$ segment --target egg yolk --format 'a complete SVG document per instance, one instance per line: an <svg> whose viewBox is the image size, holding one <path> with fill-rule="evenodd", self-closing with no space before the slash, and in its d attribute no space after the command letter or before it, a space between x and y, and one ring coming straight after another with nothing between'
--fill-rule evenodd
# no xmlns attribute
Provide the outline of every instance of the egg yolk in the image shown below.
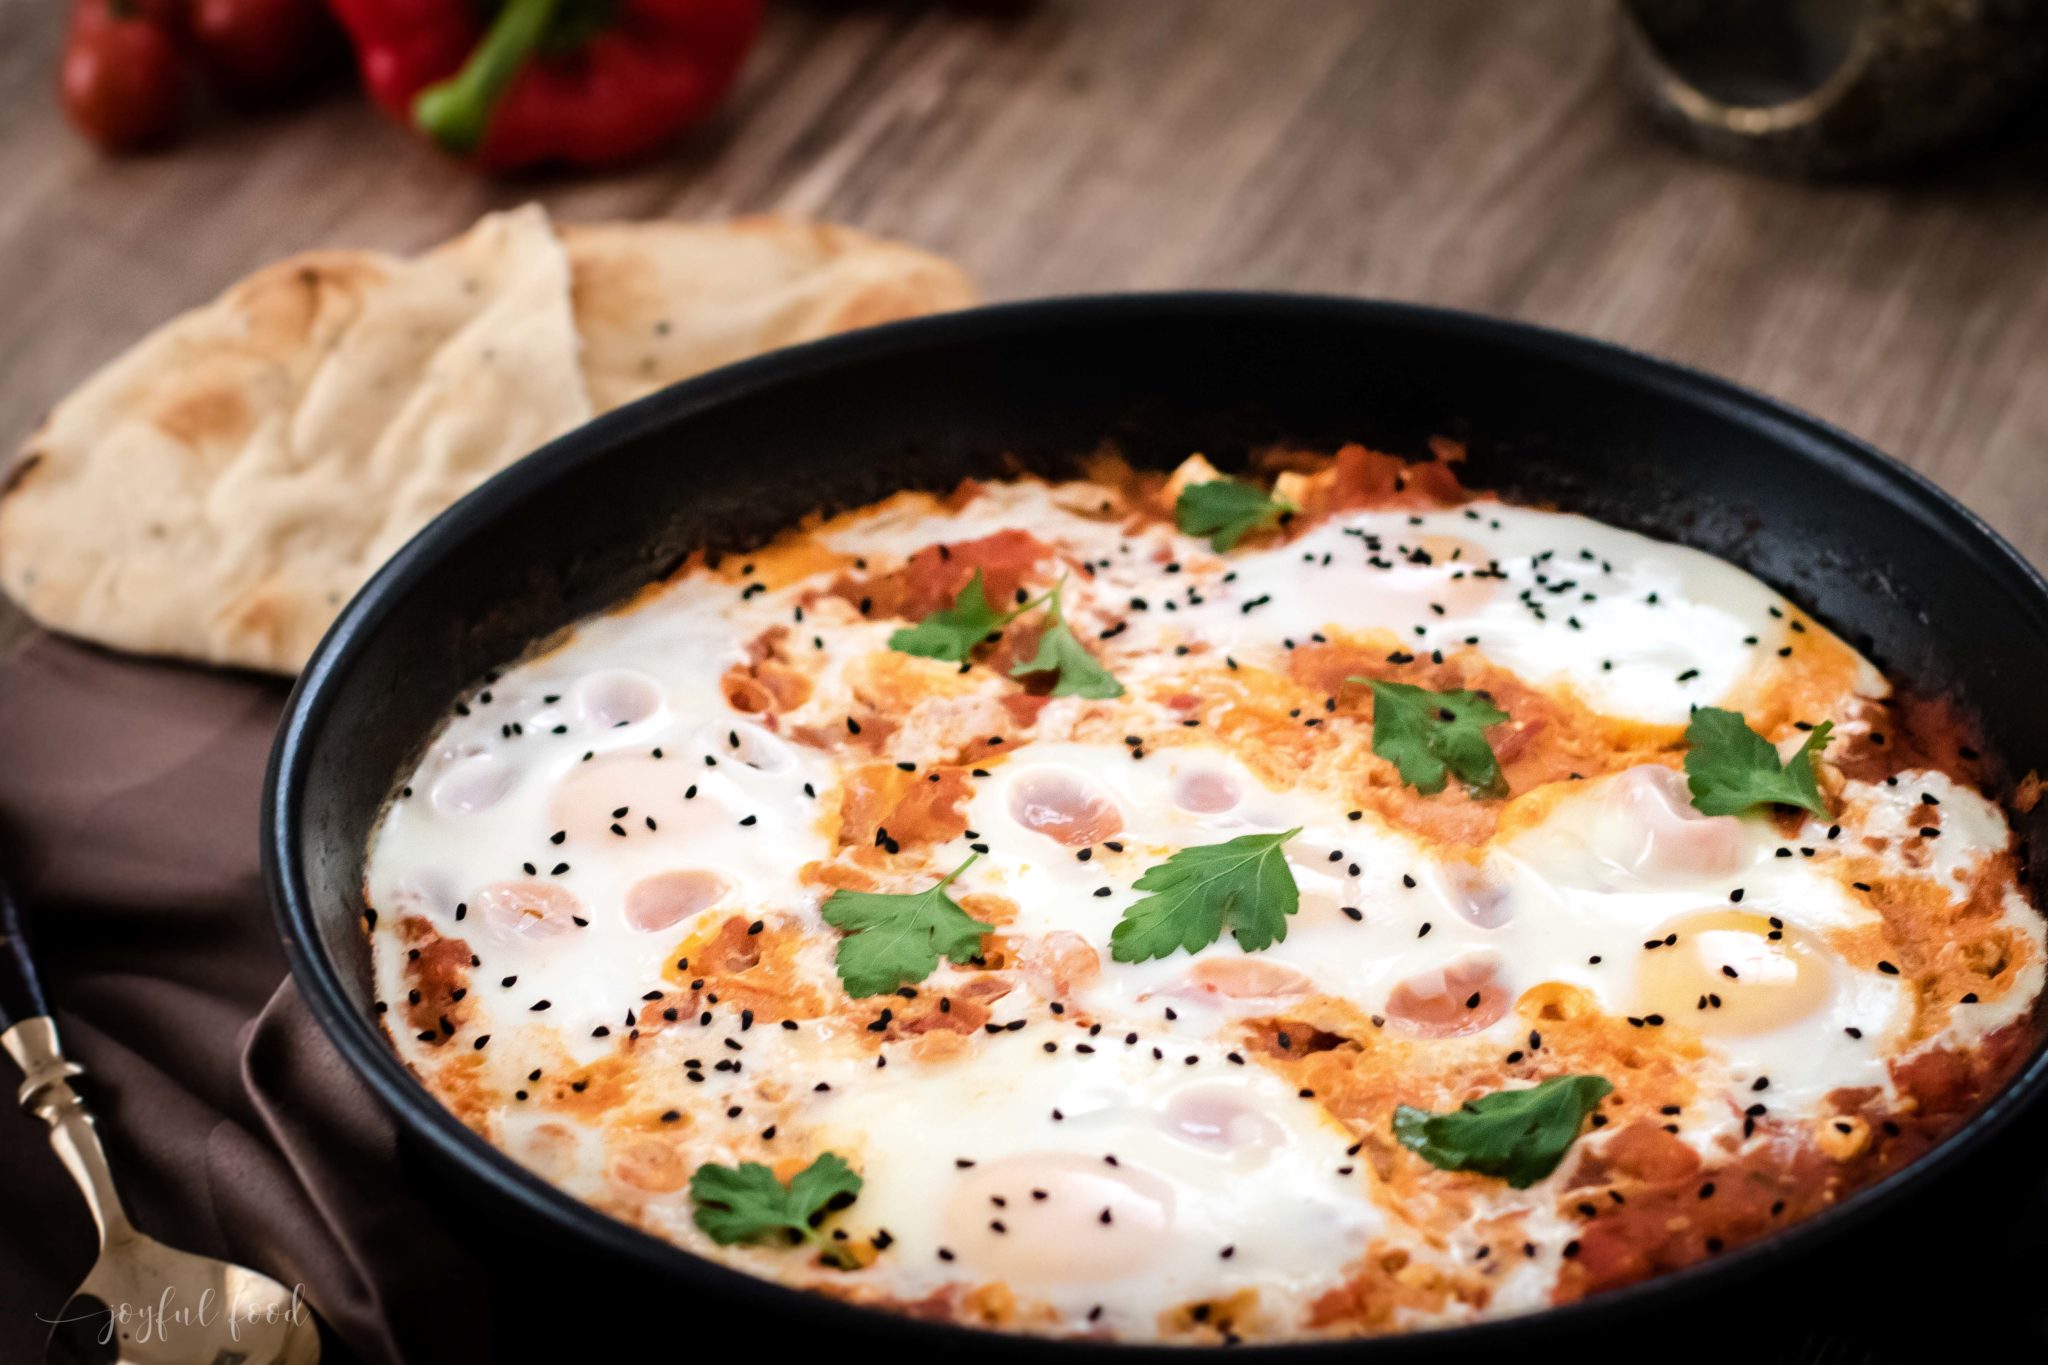
<svg viewBox="0 0 2048 1365"><path fill-rule="evenodd" d="M1386 1016L1412 1035L1434 1038L1461 1036L1482 1031L1503 1017L1510 1002L1509 993L1498 980L1497 965L1490 957L1467 957L1439 969L1423 972L1397 984L1389 995L1385 1009Z"/></svg>
<svg viewBox="0 0 2048 1365"><path fill-rule="evenodd" d="M1313 985L1312 979L1296 968L1253 955L1202 957L1190 967L1183 978L1165 993L1188 999L1270 1000L1298 997L1309 993Z"/></svg>
<svg viewBox="0 0 2048 1365"><path fill-rule="evenodd" d="M1514 918L1513 898L1508 887L1483 869L1455 863L1445 867L1442 873L1446 898L1454 911L1464 919L1479 928L1498 928Z"/></svg>
<svg viewBox="0 0 2048 1365"><path fill-rule="evenodd" d="M1143 1271L1167 1247L1173 1222L1174 1189L1167 1181L1127 1162L1112 1166L1103 1157L1068 1153L1029 1153L987 1162L965 1171L947 1203L944 1219L945 1245L975 1273L1019 1285L1047 1285L1113 1280Z"/></svg>
<svg viewBox="0 0 2048 1365"><path fill-rule="evenodd" d="M1084 936L1068 930L1054 930L1038 938L1026 941L1018 950L1018 965L1040 994L1051 1000L1058 1000L1094 982L1100 973L1101 956Z"/></svg>
<svg viewBox="0 0 2048 1365"><path fill-rule="evenodd" d="M647 932L667 930L694 914L717 904L731 893L732 885L722 874L706 869L682 869L650 875L636 882L626 891L624 907L625 918L633 928Z"/></svg>
<svg viewBox="0 0 2048 1365"><path fill-rule="evenodd" d="M653 715L663 704L663 694L658 682L645 674L630 670L609 670L588 676L579 683L576 690L576 700L581 716L595 729L611 729L636 723Z"/></svg>
<svg viewBox="0 0 2048 1365"><path fill-rule="evenodd" d="M523 1164L555 1182L562 1183L572 1179L579 1168L584 1139L581 1130L563 1123L547 1122L530 1127L523 1133L514 1132L507 1135L507 1148L520 1158Z"/></svg>
<svg viewBox="0 0 2048 1365"><path fill-rule="evenodd" d="M631 1187L652 1193L673 1193L688 1183L690 1168L673 1144L653 1135L626 1139L611 1156L609 1172L613 1178Z"/></svg>
<svg viewBox="0 0 2048 1365"><path fill-rule="evenodd" d="M1112 837L1123 829L1121 814L1113 799L1091 778L1077 770L1047 765L1029 769L1017 775L1009 789L1009 810L1012 818L1025 828L1043 834L1068 847L1087 847Z"/></svg>
<svg viewBox="0 0 2048 1365"><path fill-rule="evenodd" d="M1660 1013L1670 1023L1690 1022L1705 1034L1739 1036L1769 1032L1805 1018L1823 1007L1832 991L1830 959L1803 937L1764 916L1733 910L1710 910L1689 915L1665 926L1666 936L1676 934L1676 942L1642 952L1637 975L1638 1014Z"/></svg>
<svg viewBox="0 0 2048 1365"><path fill-rule="evenodd" d="M450 764L431 789L431 802L438 812L459 816L475 814L495 806L514 786L519 774L514 767L491 753L469 755Z"/></svg>
<svg viewBox="0 0 2048 1365"><path fill-rule="evenodd" d="M704 727L699 737L707 752L731 760L759 772L774 774L788 772L797 766L796 756L785 742L761 726L746 721L736 722L720 720Z"/></svg>
<svg viewBox="0 0 2048 1365"><path fill-rule="evenodd" d="M1377 590L1409 593L1433 606L1441 606L1445 615L1456 617L1474 614L1488 606L1496 597L1501 581L1487 572L1489 557L1482 547L1464 538L1430 533L1412 541L1402 541L1403 550L1391 555L1396 567L1383 575Z"/></svg>
<svg viewBox="0 0 2048 1365"><path fill-rule="evenodd" d="M689 782L689 770L677 763L660 761L643 754L608 756L577 764L560 782L550 799L549 816L555 829L564 831L568 841L597 843L616 839L614 824L634 836L643 837L673 830L668 827L681 822L687 814L682 794ZM657 822L652 830L645 823L650 817Z"/></svg>
<svg viewBox="0 0 2048 1365"><path fill-rule="evenodd" d="M1239 1088L1227 1085L1213 1084L1185 1087L1174 1094L1161 1112L1161 1126L1169 1135L1192 1146L1216 1153L1259 1157L1288 1144L1288 1131L1277 1119L1259 1111Z"/></svg>
<svg viewBox="0 0 2048 1365"><path fill-rule="evenodd" d="M1639 878L1650 881L1716 879L1734 873L1746 860L1741 821L1732 816L1705 816L1693 807L1684 776L1668 767L1651 764L1630 768L1608 784L1602 809L1596 815L1593 837L1594 851L1602 858Z"/></svg>
<svg viewBox="0 0 2048 1365"><path fill-rule="evenodd" d="M1229 773L1212 769L1197 769L1179 774L1175 784L1175 803L1183 809L1196 814L1217 814L1230 810L1240 803L1242 793L1237 779Z"/></svg>
<svg viewBox="0 0 2048 1365"><path fill-rule="evenodd" d="M485 887L472 898L471 905L484 922L506 934L524 938L548 938L567 932L576 927L576 918L587 918L579 899L563 887L539 881L514 880Z"/></svg>

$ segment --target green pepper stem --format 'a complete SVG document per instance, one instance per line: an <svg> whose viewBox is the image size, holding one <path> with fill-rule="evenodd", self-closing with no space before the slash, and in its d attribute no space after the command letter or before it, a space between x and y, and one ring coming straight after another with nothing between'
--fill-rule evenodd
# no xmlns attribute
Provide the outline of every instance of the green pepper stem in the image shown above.
<svg viewBox="0 0 2048 1365"><path fill-rule="evenodd" d="M483 38L456 75L420 91L413 104L414 123L448 151L467 154L483 143L495 105L540 41L552 21L561 0L506 0Z"/></svg>

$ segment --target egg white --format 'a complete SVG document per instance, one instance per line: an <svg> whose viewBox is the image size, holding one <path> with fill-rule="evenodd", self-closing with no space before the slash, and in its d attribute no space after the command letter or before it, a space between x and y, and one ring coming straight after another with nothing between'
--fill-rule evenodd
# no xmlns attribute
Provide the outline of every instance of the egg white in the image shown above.
<svg viewBox="0 0 2048 1365"><path fill-rule="evenodd" d="M1788 840L1760 813L1714 827L1712 872L1630 861L1647 819L1612 776L1555 795L1537 819L1469 857L1389 826L1310 780L1279 790L1199 735L1143 753L1082 735L1092 703L1064 698L974 780L962 837L906 860L896 890L916 890L978 851L954 895L998 894L1017 909L1007 936L1073 935L1094 949L1102 969L1062 1002L1101 1027L1089 1035L1021 980L995 1016L1023 1026L970 1036L962 1053L929 1062L900 1042L875 1052L815 1027L751 1030L718 1009L645 1042L643 1100L689 1106L677 1136L700 1161L762 1150L764 1127L851 1158L865 1184L841 1225L889 1247L855 1282L907 1301L949 1284L1009 1281L1068 1328L1150 1337L1170 1307L1254 1286L1281 1332L1378 1237L1451 1264L1470 1263L1471 1230L1414 1227L1351 1158L1349 1135L1268 1069L1231 1060L1242 1019L1286 1004L1205 990L1203 973L1246 956L1229 938L1196 954L1118 964L1109 941L1142 872L1179 848L1299 827L1284 853L1300 897L1283 939L1256 956L1274 978L1381 1013L1400 987L1484 960L1511 996L1550 981L1577 986L1617 1017L1639 1013L1655 939L1691 916L1741 911L1810 946L1876 917L1836 874L1848 840L1911 831L1924 792L1942 804L1943 835L1912 871L1957 884L2011 839L1995 805L1933 773L1847 789L1839 835L1812 821ZM408 915L469 943L479 960L470 1004L502 1095L545 1055L587 1064L611 1053L638 1003L660 989L686 922L646 931L626 917L631 888L663 873L698 872L731 890L708 908L789 918L808 935L802 970L836 991L823 891L799 873L834 852L826 832L840 761L788 738L800 724L840 725L856 703L861 665L900 623L869 621L836 597L802 602L822 576L764 590L701 574L576 629L567 642L465 695L375 832L366 876L381 996L404 997ZM1278 666L1289 647L1329 629L1392 631L1417 651L1469 647L1534 684L1567 689L1602 713L1670 725L1738 690L1783 628L1784 599L1731 564L1582 518L1486 501L1444 512L1345 512L1285 544L1215 556L1201 540L1101 517L1106 489L1000 484L951 512L908 497L824 528L825 546L884 568L926 545L1023 525L1093 572L1068 590L1079 629L1129 622L1105 650L1132 691L1183 664L1176 645ZM1701 1107L1683 1131L1704 1152L1729 1139L1741 1109L1720 1099L1766 1093L1773 1114L1809 1118L1842 1086L1891 1090L1887 1062L1914 1021L1907 984L1820 953L1814 992L1782 1027L1706 1035ZM487 1119L493 1137L550 1179L600 1204L624 1198L597 1133L515 1096ZM989 675L901 716L883 757L922 766L950 752L960 733L1002 733L1005 679ZM813 696L769 729L730 707L719 679L775 626L813 668ZM1557 1270L1553 1189L1486 1196L1545 1233L1543 1254L1500 1272L1491 1312L1537 1307ZM1050 777L1114 809L1117 834L1076 848L1020 819L1020 793ZM2037 945L2021 980L2000 999L1956 1008L1937 1043L1965 1046L2013 1020L2041 990L2041 920L2016 892L2004 911ZM524 879L573 894L587 923L547 936L472 911L490 886ZM668 1237L771 1275L802 1279L779 1248L710 1248L678 1194L635 1198L638 1218ZM1782 966L1783 942L1712 931L1705 946L1736 992ZM1527 1026L1511 1012L1475 1036L1510 1049ZM683 1086L687 1058L745 1061ZM398 1050L426 1070L439 1054L394 1027ZM1077 1201L1033 1200L1034 1171ZM1884 680L1863 664L1855 690L1882 696Z"/></svg>
<svg viewBox="0 0 2048 1365"><path fill-rule="evenodd" d="M1360 1194L1366 1177L1347 1151L1349 1135L1270 1072L1229 1062L1221 1045L1147 1035L1134 1045L1107 1031L1092 1038L1072 1028L1042 1026L988 1037L969 1060L845 1075L809 1113L821 1143L858 1153L865 1180L858 1223L888 1229L900 1254L898 1278L913 1295L951 1281L1006 1282L1080 1321L1101 1304L1112 1327L1147 1332L1156 1307L1258 1288L1267 1302L1297 1305L1305 1289L1324 1285L1386 1221ZM1132 1232L1129 1205L1157 1199L1159 1225ZM1112 1204L1125 1216L1102 1221Z"/></svg>

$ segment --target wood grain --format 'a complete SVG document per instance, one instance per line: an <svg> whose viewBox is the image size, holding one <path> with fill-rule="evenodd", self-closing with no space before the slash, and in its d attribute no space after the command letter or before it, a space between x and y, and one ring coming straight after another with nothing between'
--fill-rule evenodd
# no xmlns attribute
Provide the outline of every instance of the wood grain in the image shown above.
<svg viewBox="0 0 2048 1365"><path fill-rule="evenodd" d="M343 90L281 117L208 123L180 150L140 161L103 162L68 133L48 96L60 17L39 0L0 0L0 297L0 439L17 440L58 395L146 329L281 253L327 243L415 249L456 231L486 208L538 196L565 218L716 215L762 208L838 218L944 250L967 262L996 297L1189 285L1320 290L1425 300L1577 329L1701 365L1789 400L1896 453L1953 491L2038 561L2048 548L2048 142L1960 158L1956 168L1908 184L1817 187L1757 178L1703 162L1659 140L1621 92L1614 36L1598 0L1378 0L1056 0L1015 21L915 8L778 5L737 99L674 156L621 177L486 183L417 145Z"/></svg>
<svg viewBox="0 0 2048 1365"><path fill-rule="evenodd" d="M176 152L134 161L103 161L68 132L50 98L63 9L52 0L0 0L0 442L15 443L59 395L147 329L282 253L332 243L412 250L456 232L483 210L537 196L569 220L778 211L835 218L946 251L972 267L994 297L1186 286L1319 290L1430 301L1588 332L1717 371L1800 405L1900 456L1956 493L2038 562L2048 555L2048 138L2014 139L1908 183L1812 186L1756 178L1701 161L1659 140L1622 92L1610 19L1601 0L1050 0L1016 21L916 7L778 4L740 90L714 123L660 162L616 177L487 182L448 164L340 88L286 114L244 121L213 116ZM1818 1335L1773 1357L1857 1361L1864 1350ZM25 625L0 606L0 644Z"/></svg>

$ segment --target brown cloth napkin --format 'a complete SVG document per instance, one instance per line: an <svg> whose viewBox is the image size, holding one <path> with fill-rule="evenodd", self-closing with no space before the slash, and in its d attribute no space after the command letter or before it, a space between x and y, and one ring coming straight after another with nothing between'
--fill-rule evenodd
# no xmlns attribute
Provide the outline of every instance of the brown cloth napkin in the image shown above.
<svg viewBox="0 0 2048 1365"><path fill-rule="evenodd" d="M262 771L286 690L274 681L134 661L38 636L0 660L0 856L28 910L68 1052L99 1082L91 1092L118 1183L137 1225L173 1244L246 1263L304 1290L329 1330L329 1359L462 1365L478 1361L639 1359L683 1341L700 1357L717 1314L689 1310L674 1285L633 1283L542 1234L485 1230L400 1143L393 1122L333 1050L288 981L259 876L257 829ZM2025 1359L2048 1346L2048 1303L2037 1282L2048 1257L2048 1112L2034 1114L1921 1198L1814 1256L1684 1306L1682 1339L1656 1329L1660 1359L1740 1358L1758 1362L1902 1361L2016 1345ZM33 1118L0 1111L0 1363L39 1360L46 1328L92 1260L91 1222ZM734 1348L760 1353L759 1323ZM777 1347L794 1350L788 1330L769 1324Z"/></svg>
<svg viewBox="0 0 2048 1365"><path fill-rule="evenodd" d="M96 1082L89 1092L121 1193L139 1227L175 1245L251 1265L306 1291L338 1345L366 1362L462 1362L492 1358L482 1273L403 1178L394 1124L327 1042L288 980L259 876L257 826L263 768L286 690L274 681L129 660L38 636L0 660L0 856L24 905L68 1053ZM40 1360L47 1327L93 1259L91 1221L48 1146L44 1126L26 1115L0 1111L0 1362Z"/></svg>

